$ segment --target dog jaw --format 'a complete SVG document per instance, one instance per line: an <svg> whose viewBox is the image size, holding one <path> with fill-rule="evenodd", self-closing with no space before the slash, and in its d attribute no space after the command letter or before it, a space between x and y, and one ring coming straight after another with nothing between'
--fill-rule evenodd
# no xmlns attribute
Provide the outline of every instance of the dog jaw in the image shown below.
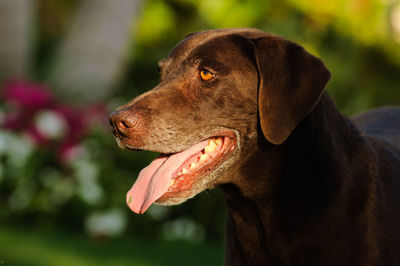
<svg viewBox="0 0 400 266"><path fill-rule="evenodd" d="M223 169L228 169L235 159L238 148L236 137L212 138L200 156L194 163L197 164L195 168L191 169L182 168L178 175L171 180L171 184L167 192L158 199L155 203L159 205L177 205L195 196L205 190L213 188L223 182ZM189 162L188 165L194 164L193 162Z"/></svg>

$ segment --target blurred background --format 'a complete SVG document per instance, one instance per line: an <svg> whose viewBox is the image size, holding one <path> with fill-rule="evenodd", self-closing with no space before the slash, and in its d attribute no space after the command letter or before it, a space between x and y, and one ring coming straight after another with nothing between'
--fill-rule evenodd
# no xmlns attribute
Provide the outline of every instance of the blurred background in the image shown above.
<svg viewBox="0 0 400 266"><path fill-rule="evenodd" d="M149 152L131 152L119 150L113 138L108 123L108 113L137 95L152 88L158 82L157 61L167 56L169 51L190 32L226 27L254 27L280 35L299 43L324 61L333 74L328 89L340 110L349 115L377 106L400 104L400 2L395 0L339 0L333 1L305 0L206 0L202 1L186 0L0 0L0 264L9 265L223 265L224 203L218 190L205 192L182 205L170 208L153 206L143 215L133 214L125 204L125 194L129 190L140 170L157 155Z"/></svg>

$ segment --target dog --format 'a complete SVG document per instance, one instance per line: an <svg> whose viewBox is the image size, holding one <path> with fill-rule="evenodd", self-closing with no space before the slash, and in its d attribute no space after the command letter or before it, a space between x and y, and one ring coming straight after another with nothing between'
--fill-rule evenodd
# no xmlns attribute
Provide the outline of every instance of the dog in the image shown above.
<svg viewBox="0 0 400 266"><path fill-rule="evenodd" d="M142 170L126 198L128 206L136 213L144 213L151 204L172 205L181 203L207 189L219 187L224 195L227 207L225 265L353 265L400 265L400 107L387 107L370 111L351 120L340 114L325 89L331 75L322 61L297 44L278 36L254 29L222 29L190 34L174 48L167 58L159 62L160 83L153 89L139 96L116 110L110 116L113 133L120 147L132 150L148 150L162 153L151 164Z"/></svg>

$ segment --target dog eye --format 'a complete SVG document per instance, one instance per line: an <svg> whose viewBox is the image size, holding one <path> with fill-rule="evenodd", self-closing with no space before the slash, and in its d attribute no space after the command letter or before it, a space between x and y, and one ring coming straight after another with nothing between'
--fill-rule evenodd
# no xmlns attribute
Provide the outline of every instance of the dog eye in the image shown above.
<svg viewBox="0 0 400 266"><path fill-rule="evenodd" d="M211 72L207 70L204 69L200 71L200 78L205 81L207 81L213 78L215 75Z"/></svg>

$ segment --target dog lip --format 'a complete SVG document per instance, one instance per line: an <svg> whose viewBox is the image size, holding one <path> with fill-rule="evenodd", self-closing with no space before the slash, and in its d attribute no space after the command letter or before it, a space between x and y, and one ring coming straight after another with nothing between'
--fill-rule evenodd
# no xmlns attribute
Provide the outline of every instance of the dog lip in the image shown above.
<svg viewBox="0 0 400 266"><path fill-rule="evenodd" d="M218 137L216 138L211 138L207 139L208 143L200 152L192 156L187 158L182 164L180 168L174 173L173 178L179 178L179 176L188 174L195 173L209 163L209 161L213 161L215 157L219 154L221 150L224 146L224 137Z"/></svg>
<svg viewBox="0 0 400 266"><path fill-rule="evenodd" d="M237 139L225 136L223 138L223 143L221 147L218 151L215 156L203 165L193 171L186 174L179 175L172 178L173 181L167 192L162 195L156 202L158 204L163 204L168 203L170 199L177 198L183 199L188 198L186 194L187 192L192 190L193 185L201 179L206 177L213 172L219 168L223 162L227 160L231 156L233 152L237 147ZM212 139L217 137L211 137L207 139Z"/></svg>
<svg viewBox="0 0 400 266"><path fill-rule="evenodd" d="M149 148L134 146L130 144L123 139L114 135L121 148L126 149L130 151L146 151L158 153L167 155L169 156L183 151L188 149L189 148L195 144L193 143L185 146L181 149L179 150L175 150L159 148ZM195 142L196 143L210 139L215 138L222 137L226 137L232 140L232 141L236 141L237 137L234 131L234 130L227 129L227 130L220 131L216 133L211 134L206 137ZM167 146L171 146L169 145L164 145Z"/></svg>

